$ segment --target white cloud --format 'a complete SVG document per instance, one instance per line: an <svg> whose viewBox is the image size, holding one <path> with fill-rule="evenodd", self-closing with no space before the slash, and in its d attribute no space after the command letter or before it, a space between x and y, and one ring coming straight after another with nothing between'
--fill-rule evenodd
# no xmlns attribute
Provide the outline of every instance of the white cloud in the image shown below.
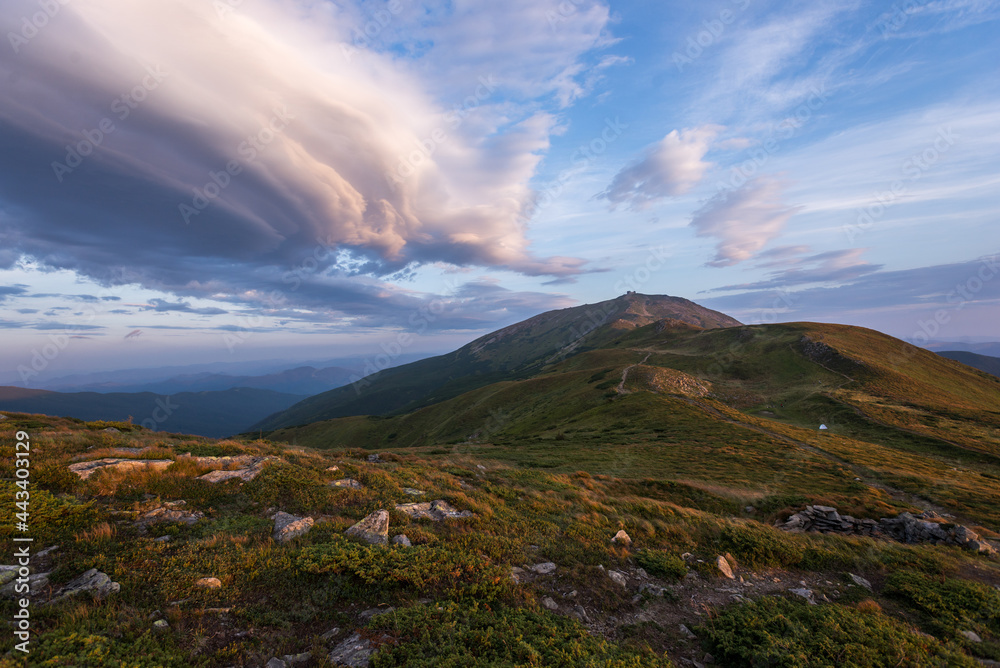
<svg viewBox="0 0 1000 668"><path fill-rule="evenodd" d="M701 181L706 171L713 164L703 159L712 142L722 128L710 125L679 131L674 129L663 139L647 149L644 156L634 161L616 174L608 187L600 196L610 202L613 207L623 203L636 210L641 210L651 203L661 199L685 194Z"/></svg>
<svg viewBox="0 0 1000 668"><path fill-rule="evenodd" d="M717 238L718 242L716 256L708 265L719 267L730 266L751 258L783 229L786 222L799 208L785 205L782 198L784 182L772 177L759 177L738 189L721 192L712 198L694 213L690 224L699 236Z"/></svg>

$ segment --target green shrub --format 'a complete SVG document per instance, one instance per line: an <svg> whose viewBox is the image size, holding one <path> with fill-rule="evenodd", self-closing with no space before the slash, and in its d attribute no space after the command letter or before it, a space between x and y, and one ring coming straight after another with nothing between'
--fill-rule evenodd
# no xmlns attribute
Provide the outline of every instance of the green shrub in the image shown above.
<svg viewBox="0 0 1000 668"><path fill-rule="evenodd" d="M513 591L510 573L484 556L437 547L417 545L407 548L366 545L351 541L338 535L332 543L304 548L298 558L298 567L306 572L345 574L353 575L369 585L375 585L382 589L403 589L419 593L461 598L466 597L489 601L510 595Z"/></svg>
<svg viewBox="0 0 1000 668"><path fill-rule="evenodd" d="M810 606L805 602L769 597L750 603L731 606L715 619L701 627L699 632L718 664L735 668L765 666L780 668L801 668L818 666L844 668L881 668L939 666L976 666L976 662L964 655L949 649L933 638L917 635L898 622L877 611L863 611L836 604Z"/></svg>
<svg viewBox="0 0 1000 668"><path fill-rule="evenodd" d="M721 551L731 553L740 564L752 567L773 567L790 566L800 562L804 554L803 546L789 535L771 527L754 523L733 524L724 528L720 536Z"/></svg>
<svg viewBox="0 0 1000 668"><path fill-rule="evenodd" d="M984 584L964 580L936 578L906 571L895 572L889 577L883 590L883 594L902 600L909 606L927 615L935 627L952 631L965 630L972 626L982 625L1000 636L1000 592Z"/></svg>
<svg viewBox="0 0 1000 668"><path fill-rule="evenodd" d="M403 666L410 668L481 668L505 666L521 666L627 668L654 668L672 666L670 662L651 653L614 645L591 635L578 623L564 617L518 609L491 609L485 606L449 603L427 606L416 606L378 617L370 626L400 636L400 644L383 648L372 660L376 668Z"/></svg>
<svg viewBox="0 0 1000 668"><path fill-rule="evenodd" d="M679 579L685 576L687 572L687 564L678 556L665 552L650 550L640 550L635 556L636 563L650 574L659 577L675 579Z"/></svg>

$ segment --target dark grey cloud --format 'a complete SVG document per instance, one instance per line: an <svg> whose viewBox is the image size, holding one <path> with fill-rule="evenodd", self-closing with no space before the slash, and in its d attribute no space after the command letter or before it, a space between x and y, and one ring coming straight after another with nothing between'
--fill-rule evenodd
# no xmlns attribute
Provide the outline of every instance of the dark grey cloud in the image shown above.
<svg viewBox="0 0 1000 668"><path fill-rule="evenodd" d="M241 21L220 21L211 3L182 0L153 11L118 0L89 0L87 14L69 2L38 38L19 52L0 48L0 200L8 210L0 222L0 246L51 268L71 270L107 286L133 284L190 298L221 294L254 303L253 293L281 291L292 304L350 315L393 308L383 289L351 290L335 279L365 273L382 278L430 262L502 268L525 274L564 277L581 273L584 262L571 257L537 258L530 252L522 216L532 197L528 184L555 120L526 106L524 113L510 114L509 105L489 113L490 98L480 100L480 112L506 116L485 143L467 127L452 133L402 181L387 178L437 126L447 112L385 61L369 57L365 69L317 55L309 39L268 40L263 34L294 35L302 26L286 25L287 31L257 30L267 8L240 7ZM607 12L578 25L582 12L563 27L556 51L546 30L533 25L537 51L570 73L576 57L593 47ZM34 0L8 0L0 19L0 34L19 30L19 17L39 11ZM315 270L294 292L281 279L307 261ZM349 251L360 264L345 268L338 251ZM122 91L138 91L139 99L121 104ZM554 77L546 86L559 89L572 79ZM184 40L161 39L172 31L186 36Z"/></svg>
<svg viewBox="0 0 1000 668"><path fill-rule="evenodd" d="M790 291L781 286L770 289L753 289L728 295L698 300L701 304L733 315L749 323L773 320L819 319L824 321L855 322L862 316L871 318L887 316L905 321L907 312L926 319L941 309L951 315L975 312L993 322L995 327L995 315L1000 305L1000 253L966 262L894 271L872 271L838 286L813 287Z"/></svg>
<svg viewBox="0 0 1000 668"><path fill-rule="evenodd" d="M775 289L807 284L828 282L841 283L852 281L862 276L876 272L884 266L869 263L859 258L867 249L844 249L803 256L795 254L808 250L808 246L785 247L761 254L757 258L764 260L756 266L761 267L785 266L785 268L771 273L768 279L751 283L728 285L706 291L708 292L746 291Z"/></svg>
<svg viewBox="0 0 1000 668"><path fill-rule="evenodd" d="M0 286L0 302L6 301L8 298L24 295L27 291L23 286Z"/></svg>
<svg viewBox="0 0 1000 668"><path fill-rule="evenodd" d="M228 313L229 312L221 308L213 307L196 308L185 302L171 302L161 299L150 299L150 306L142 307L141 310L152 310L158 312L180 312L204 315L219 315Z"/></svg>

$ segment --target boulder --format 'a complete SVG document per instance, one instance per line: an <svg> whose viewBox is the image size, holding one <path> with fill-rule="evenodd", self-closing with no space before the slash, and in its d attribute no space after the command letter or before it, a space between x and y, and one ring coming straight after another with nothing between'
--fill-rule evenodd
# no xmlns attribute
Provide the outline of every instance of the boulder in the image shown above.
<svg viewBox="0 0 1000 668"><path fill-rule="evenodd" d="M405 547L411 547L412 545L410 539L404 534L400 534L393 537L392 544L396 544Z"/></svg>
<svg viewBox="0 0 1000 668"><path fill-rule="evenodd" d="M265 457L261 458L257 458L248 466L231 470L218 470L212 471L201 476L198 479L213 483L223 482L234 479L238 479L244 482L252 480L260 474L264 469L267 463L276 458Z"/></svg>
<svg viewBox="0 0 1000 668"><path fill-rule="evenodd" d="M17 566L4 566L0 573L3 577L0 580L4 585L0 589L0 597L16 599L24 596L25 592L17 592L18 585L25 584L24 580L17 582L19 574ZM39 597L49 585L49 577L50 573L44 573L28 574L27 581L30 595L34 597Z"/></svg>
<svg viewBox="0 0 1000 668"><path fill-rule="evenodd" d="M331 481L329 485L333 487L351 489L362 489L363 485L355 479L347 478Z"/></svg>
<svg viewBox="0 0 1000 668"><path fill-rule="evenodd" d="M426 502L403 504L396 504L395 509L414 519L430 519L434 521L441 521L447 519L457 519L470 517L474 515L469 511L460 511L443 500L437 500L430 502Z"/></svg>
<svg viewBox="0 0 1000 668"><path fill-rule="evenodd" d="M814 599L814 594L812 590L802 587L804 588L795 588L789 589L790 592L805 599L810 605L818 605Z"/></svg>
<svg viewBox="0 0 1000 668"><path fill-rule="evenodd" d="M355 536L371 544L388 544L389 512L383 509L375 512L369 515L359 522L347 529L345 533L350 536Z"/></svg>
<svg viewBox="0 0 1000 668"><path fill-rule="evenodd" d="M723 576L729 579L735 579L735 576L729 563L724 556L719 555L716 559L716 567Z"/></svg>
<svg viewBox="0 0 1000 668"><path fill-rule="evenodd" d="M52 601L61 600L80 593L89 592L96 598L100 599L120 591L120 584L112 581L108 575L93 567L65 585Z"/></svg>
<svg viewBox="0 0 1000 668"><path fill-rule="evenodd" d="M273 538L282 543L286 543L306 533L312 528L314 521L312 517L300 517L287 513L279 511L273 516L274 524Z"/></svg>
<svg viewBox="0 0 1000 668"><path fill-rule="evenodd" d="M557 566L552 562L544 562L532 566L528 569L537 574L544 575L550 574L556 570Z"/></svg>
<svg viewBox="0 0 1000 668"><path fill-rule="evenodd" d="M204 517L204 513L197 511L193 511L183 510L182 507L186 505L186 501L180 500L178 501L166 502L143 513L138 518L137 523L141 526L148 526L156 523L165 522L177 522L189 525L195 524L200 519Z"/></svg>
<svg viewBox="0 0 1000 668"><path fill-rule="evenodd" d="M614 543L623 545L628 546L632 544L632 540L628 534L623 530L619 530L611 540Z"/></svg>
<svg viewBox="0 0 1000 668"><path fill-rule="evenodd" d="M346 666L350 668L367 668L370 664L371 656L374 651L371 642L366 639L362 638L360 634L355 633L335 647L328 656L328 661L335 666Z"/></svg>
<svg viewBox="0 0 1000 668"><path fill-rule="evenodd" d="M864 578L855 574L849 573L850 579L856 584L870 591L872 590L872 586L871 582Z"/></svg>
<svg viewBox="0 0 1000 668"><path fill-rule="evenodd" d="M609 570L608 573L609 578L617 584L623 587L627 587L627 582L626 577L623 573L613 570Z"/></svg>
<svg viewBox="0 0 1000 668"><path fill-rule="evenodd" d="M542 605L547 609L552 611L556 611L559 607L557 603L550 597L546 597L542 599Z"/></svg>
<svg viewBox="0 0 1000 668"><path fill-rule="evenodd" d="M404 487L402 491L407 495L416 496L421 496L427 493L425 491L412 488Z"/></svg>
<svg viewBox="0 0 1000 668"><path fill-rule="evenodd" d="M222 584L218 578L212 577L205 577L197 580L195 583L196 586L207 588L221 588Z"/></svg>
<svg viewBox="0 0 1000 668"><path fill-rule="evenodd" d="M103 458L104 459L75 463L68 466L69 470L85 480L99 471L106 470L129 471L150 469L160 471L172 465L174 460L149 460L137 459Z"/></svg>
<svg viewBox="0 0 1000 668"><path fill-rule="evenodd" d="M288 666L287 662L282 659L276 658L278 657L273 657L266 663L264 668L287 668Z"/></svg>
<svg viewBox="0 0 1000 668"><path fill-rule="evenodd" d="M981 637L973 631L968 630L966 631L961 631L958 633L971 642L976 643L981 643L982 641Z"/></svg>

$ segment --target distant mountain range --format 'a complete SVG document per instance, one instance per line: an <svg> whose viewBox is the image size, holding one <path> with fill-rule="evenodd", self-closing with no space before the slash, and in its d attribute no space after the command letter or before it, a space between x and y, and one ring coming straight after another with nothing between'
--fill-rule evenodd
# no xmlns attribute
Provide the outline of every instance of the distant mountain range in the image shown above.
<svg viewBox="0 0 1000 668"><path fill-rule="evenodd" d="M244 431L261 416L285 409L301 400L304 396L251 388L238 388L221 391L190 392L159 394L150 392L134 393L107 393L85 392L63 393L14 387L0 387L0 411L38 413L55 416L76 418L88 421L99 420L124 421L131 418L134 423L159 431L195 434L210 437L223 437Z"/></svg>
<svg viewBox="0 0 1000 668"><path fill-rule="evenodd" d="M937 353L942 356L962 363L966 365L996 376L1000 377L1000 357L991 356L964 351L941 351Z"/></svg>

